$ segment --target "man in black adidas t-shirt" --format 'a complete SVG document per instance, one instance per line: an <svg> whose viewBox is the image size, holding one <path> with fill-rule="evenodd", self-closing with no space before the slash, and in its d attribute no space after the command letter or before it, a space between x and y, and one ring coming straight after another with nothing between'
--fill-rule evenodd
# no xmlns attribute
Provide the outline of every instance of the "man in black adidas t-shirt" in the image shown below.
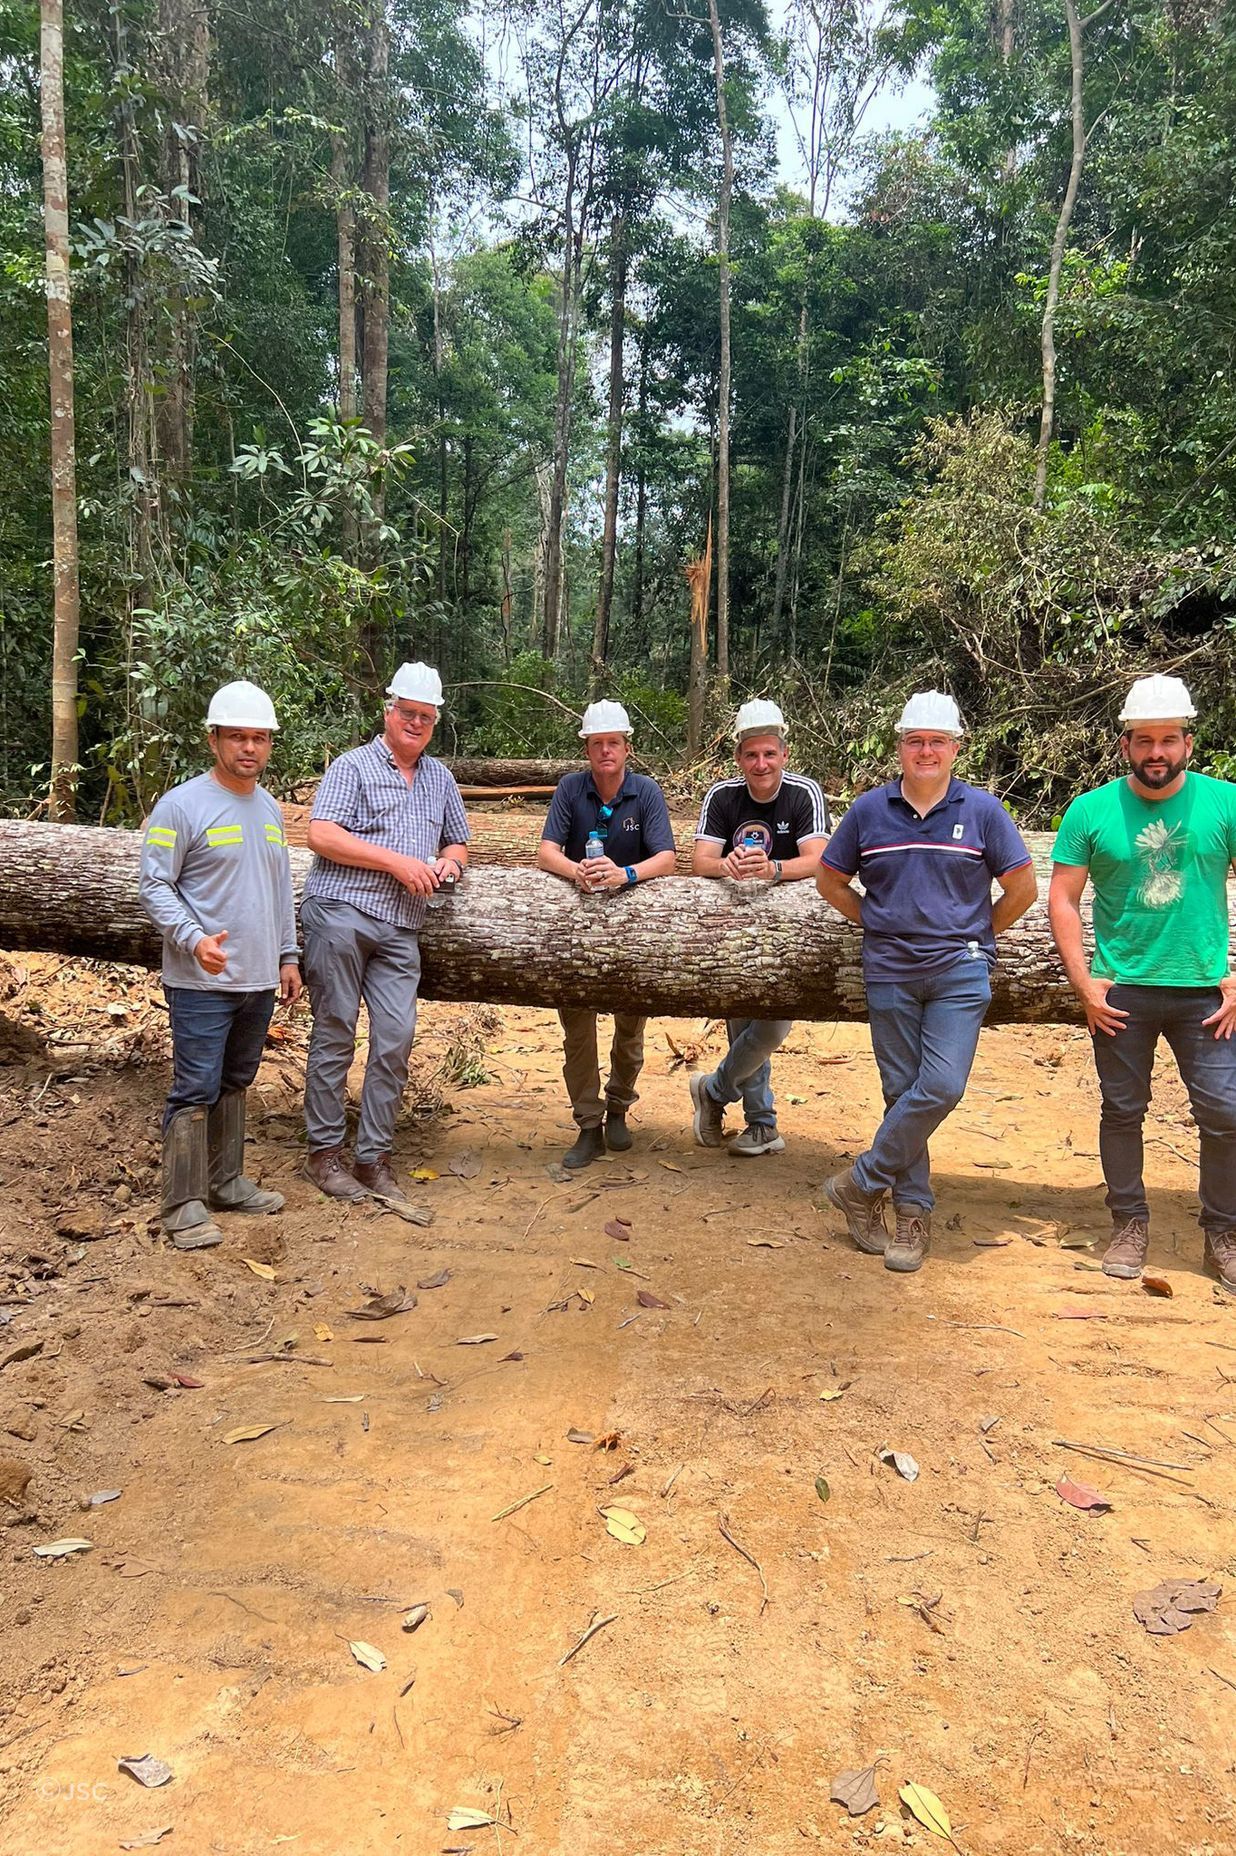
<svg viewBox="0 0 1236 1856"><path fill-rule="evenodd" d="M735 725L735 754L740 776L715 783L705 797L696 834L692 868L695 875L777 883L812 879L832 826L822 792L816 781L787 771L786 723L777 704L755 699L740 708ZM721 1147L722 1142L725 1105L742 1100L747 1128L732 1143L731 1151L747 1158L783 1151L771 1085L771 1056L789 1034L792 1021L727 1020L730 1049L716 1072L691 1076L695 1139L703 1146Z"/></svg>

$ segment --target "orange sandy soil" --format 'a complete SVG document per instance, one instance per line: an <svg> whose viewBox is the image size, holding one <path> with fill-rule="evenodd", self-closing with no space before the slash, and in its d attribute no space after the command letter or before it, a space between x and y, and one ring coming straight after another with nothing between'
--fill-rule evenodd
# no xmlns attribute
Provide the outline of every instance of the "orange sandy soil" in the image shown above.
<svg viewBox="0 0 1236 1856"><path fill-rule="evenodd" d="M546 1012L427 1006L397 1159L441 1174L413 1188L433 1224L325 1204L299 1175L304 1019L272 1046L255 1093L250 1170L288 1194L282 1218L227 1221L223 1247L187 1257L161 1247L153 1221L166 1028L153 981L131 970L29 956L9 960L0 989L0 1361L28 1341L42 1351L0 1367L0 1849L26 1856L98 1856L156 1829L173 1856L288 1850L298 1856L474 1850L480 1856L786 1856L805 1849L948 1848L901 1808L897 1789L913 1780L939 1795L961 1851L1216 1856L1236 1845L1236 1613L1228 1593L1183 1636L1152 1638L1133 1617L1133 1595L1170 1575L1235 1580L1236 1310L1202 1274L1192 1191L1196 1147L1174 1071L1164 1070L1147 1149L1156 1216L1152 1261L1173 1299L1107 1280L1073 1239L1104 1233L1089 1049L1078 1032L1015 1027L986 1034L968 1097L938 1142L936 1244L919 1276L899 1279L855 1251L813 1200L820 1179L863 1144L879 1098L865 1028L799 1025L774 1065L787 1153L755 1163L692 1147L685 1076L668 1041L719 1055L718 1029L654 1022L632 1151L561 1184L546 1173L570 1139L554 1018ZM382 1324L349 1320L366 1287L409 1287L445 1268L451 1279ZM835 1773L877 1761L880 1808L855 1821L828 1798ZM1066 1453L1054 1439L1094 1440L1183 1466L1170 1480ZM150 1752L173 1767L169 1785L143 1791L116 1759ZM1054 1490L1064 1474L1102 1489L1112 1511L1080 1513ZM611 1538L599 1510L618 1502L647 1529L638 1546ZM913 1484L874 1457L886 1443L919 1459ZM73 1535L93 1549L54 1563L32 1548ZM373 1674L352 1658L350 1640L377 1646L387 1666ZM498 1826L450 1830L453 1806L495 1817ZM144 1382L177 1371L202 1385L161 1391ZM227 1444L233 1427L277 1425L257 1442ZM611 1450L567 1441L570 1428L618 1439ZM418 1602L431 1614L414 1635L400 1625ZM564 1664L593 1618L614 1617ZM86 1512L80 1501L109 1488L121 1498ZM446 1081L472 1055L472 1088Z"/></svg>

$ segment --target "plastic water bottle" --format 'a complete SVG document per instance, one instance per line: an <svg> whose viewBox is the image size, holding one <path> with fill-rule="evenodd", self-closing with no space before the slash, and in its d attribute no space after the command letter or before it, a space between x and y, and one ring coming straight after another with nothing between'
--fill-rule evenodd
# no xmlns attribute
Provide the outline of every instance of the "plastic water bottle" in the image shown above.
<svg viewBox="0 0 1236 1856"><path fill-rule="evenodd" d="M605 845L598 831L594 829L588 836L585 848L585 860L590 861L605 857Z"/></svg>

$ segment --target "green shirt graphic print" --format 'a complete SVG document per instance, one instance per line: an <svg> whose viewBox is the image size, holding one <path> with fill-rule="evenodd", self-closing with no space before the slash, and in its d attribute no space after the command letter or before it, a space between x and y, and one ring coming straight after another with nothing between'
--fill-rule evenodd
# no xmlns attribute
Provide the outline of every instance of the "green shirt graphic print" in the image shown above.
<svg viewBox="0 0 1236 1856"><path fill-rule="evenodd" d="M1062 820L1052 855L1058 864L1088 867L1094 893L1095 954L1091 973L1126 984L1205 988L1215 986L1229 971L1227 876L1236 855L1236 785L1189 772L1179 793L1165 800L1144 800L1122 777L1074 800Z"/></svg>

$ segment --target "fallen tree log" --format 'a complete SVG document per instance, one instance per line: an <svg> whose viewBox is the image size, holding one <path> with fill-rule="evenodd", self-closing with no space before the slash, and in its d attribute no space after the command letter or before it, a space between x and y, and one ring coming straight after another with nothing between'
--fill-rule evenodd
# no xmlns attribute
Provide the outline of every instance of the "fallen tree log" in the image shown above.
<svg viewBox="0 0 1236 1856"><path fill-rule="evenodd" d="M531 869L473 869L456 888L433 897L421 938L424 995L433 998L536 1006L583 1005L671 1016L747 1016L833 1020L866 1016L857 931L826 908L808 882L771 888L671 877L611 896L583 897L569 884ZM37 950L156 965L160 942L140 906L136 889L141 838L137 832L0 821L0 948ZM1076 1022L1080 1015L1054 953L1041 901L1004 939L989 1022ZM311 860L306 851L291 851L298 895ZM1048 863L1051 839L1032 840L1041 873Z"/></svg>
<svg viewBox="0 0 1236 1856"><path fill-rule="evenodd" d="M486 787L548 786L552 789L566 773L579 770L585 765L582 757L578 760L498 759L465 756L461 757L447 757L446 764L459 784Z"/></svg>

